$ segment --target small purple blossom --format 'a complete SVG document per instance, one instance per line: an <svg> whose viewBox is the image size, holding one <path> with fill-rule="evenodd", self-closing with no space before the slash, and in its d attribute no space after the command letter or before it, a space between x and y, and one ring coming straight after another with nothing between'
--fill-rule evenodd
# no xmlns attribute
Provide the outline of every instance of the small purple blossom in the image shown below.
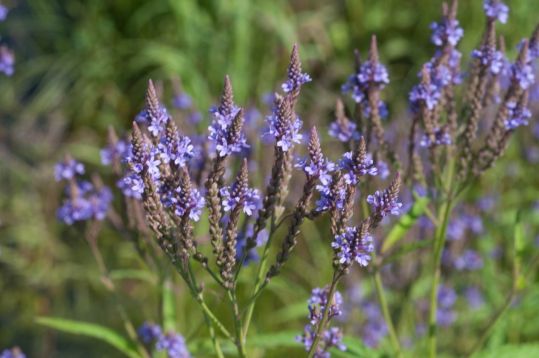
<svg viewBox="0 0 539 358"><path fill-rule="evenodd" d="M387 335L388 331L387 326L384 319L378 304L373 301L366 301L361 304L362 311L366 318L366 323L362 329L362 335L363 343L370 348L374 348L378 346L383 338Z"/></svg>
<svg viewBox="0 0 539 358"><path fill-rule="evenodd" d="M26 355L17 347L13 347L15 348L7 349L6 349L0 352L0 358L26 358Z"/></svg>
<svg viewBox="0 0 539 358"><path fill-rule="evenodd" d="M117 182L117 186L122 192L124 196L134 198L140 200L144 191L144 183L142 179L139 174L135 173L129 173Z"/></svg>
<svg viewBox="0 0 539 358"><path fill-rule="evenodd" d="M484 305L484 298L479 288L475 286L471 286L467 288L466 289L464 293L464 294L469 306L473 309L477 309Z"/></svg>
<svg viewBox="0 0 539 358"><path fill-rule="evenodd" d="M499 74L502 70L506 61L504 54L500 51L495 50L490 48L484 48L480 50L477 49L472 51L472 57L478 59L482 65L488 67L491 73L495 75Z"/></svg>
<svg viewBox="0 0 539 358"><path fill-rule="evenodd" d="M183 336L174 332L169 332L160 336L155 346L157 351L166 351L168 358L189 358L190 354L187 349L187 347Z"/></svg>
<svg viewBox="0 0 539 358"><path fill-rule="evenodd" d="M290 150L293 146L295 144L301 143L303 137L301 130L303 123L297 115L293 114L292 119L284 118L281 110L278 105L274 106L272 115L269 116L265 119L268 125L268 131L266 134L275 139L276 145L286 152ZM287 101L286 99L282 101Z"/></svg>
<svg viewBox="0 0 539 358"><path fill-rule="evenodd" d="M531 61L528 60L525 64L515 63L511 68L514 79L518 82L520 87L525 90L532 86L535 82L535 76Z"/></svg>
<svg viewBox="0 0 539 358"><path fill-rule="evenodd" d="M137 331L138 336L141 341L145 344L149 344L154 342L162 336L162 331L159 325L147 322L146 322L141 325Z"/></svg>
<svg viewBox="0 0 539 358"><path fill-rule="evenodd" d="M55 166L55 177L56 181L67 180L73 179L78 175L84 174L85 170L83 164L73 159L66 159L65 161L57 163Z"/></svg>
<svg viewBox="0 0 539 358"><path fill-rule="evenodd" d="M343 156L339 163L340 168L344 172L343 176L345 183L355 185L359 182L359 178L366 175L376 176L378 174L378 170L373 161L371 156L369 154L363 158L359 156L354 155L354 152L345 152Z"/></svg>
<svg viewBox="0 0 539 358"><path fill-rule="evenodd" d="M329 127L329 135L337 139L342 142L347 142L353 139L355 140L359 139L360 135L356 128L356 124L348 120L342 123L338 121L332 122Z"/></svg>
<svg viewBox="0 0 539 358"><path fill-rule="evenodd" d="M195 188L192 188L190 193L189 200L185 201L181 201L177 199L174 199L173 202L175 208L174 212L176 216L182 217L188 212L190 219L194 221L198 221L205 205L205 200L200 191ZM182 186L179 186L176 190L177 195L174 197L182 197L183 191L184 190Z"/></svg>
<svg viewBox="0 0 539 358"><path fill-rule="evenodd" d="M328 304L329 287L322 288L316 288L312 290L312 297L308 300L309 318L310 323L305 326L303 335L296 337L296 340L304 345L306 351L308 351L313 343L316 329L322 318L324 310ZM329 358L329 349L333 347L344 351L346 348L342 341L343 334L339 328L333 327L330 327L322 332L322 338L317 347L314 357L321 358ZM342 296L338 291L334 294L333 299L328 308L328 321L335 317L342 315Z"/></svg>
<svg viewBox="0 0 539 358"><path fill-rule="evenodd" d="M347 227L344 233L336 236L331 245L335 252L339 263L349 267L355 260L360 266L366 267L369 263L371 258L371 254L374 250L373 239L371 235L369 234L362 236L360 230L355 227Z"/></svg>
<svg viewBox="0 0 539 358"><path fill-rule="evenodd" d="M12 76L14 72L15 56L12 50L5 46L0 46L0 73L4 73L7 76Z"/></svg>
<svg viewBox="0 0 539 358"><path fill-rule="evenodd" d="M410 93L409 98L411 105L412 111L416 113L419 109L422 102L429 110L433 110L436 106L440 100L441 94L437 86L433 84L428 84L420 83L414 87Z"/></svg>
<svg viewBox="0 0 539 358"><path fill-rule="evenodd" d="M109 145L100 151L101 161L103 165L110 165L116 160L120 161L124 160L131 155L131 145L123 140L119 140L113 145Z"/></svg>
<svg viewBox="0 0 539 358"><path fill-rule="evenodd" d="M261 203L260 192L256 189L250 188L246 188L242 190L240 196L233 196L237 192L236 187L237 183L235 183L231 186L224 187L220 189L220 192L222 200L223 208L225 212L231 211L234 207L238 205L242 205L242 210L247 216L251 216L256 210L260 208Z"/></svg>
<svg viewBox="0 0 539 358"><path fill-rule="evenodd" d="M316 201L316 206L315 210L318 212L323 212L328 210L334 207L338 210L343 210L346 202L347 197L346 188L344 185L337 186L336 188L332 188L332 180L326 185L317 185L316 189L320 192L320 199Z"/></svg>
<svg viewBox="0 0 539 358"><path fill-rule="evenodd" d="M509 11L509 7L500 0L484 0L483 8L487 17L501 22L503 25L507 22Z"/></svg>
<svg viewBox="0 0 539 358"><path fill-rule="evenodd" d="M402 207L402 203L398 202L396 198L394 199L384 191L384 192L377 191L372 195L367 196L367 202L371 205L374 211L380 213L381 216L384 217L390 214L398 216L400 213L400 208Z"/></svg>
<svg viewBox="0 0 539 358"><path fill-rule="evenodd" d="M389 84L389 76L387 70L385 66L378 62L374 62L369 60L362 64L359 72L357 75L358 82L366 86L372 86L376 87L380 90L384 88L386 84Z"/></svg>
<svg viewBox="0 0 539 358"><path fill-rule="evenodd" d="M299 88L304 84L312 81L312 80L309 74L305 73L300 73L299 75L294 77L295 78L290 78L285 82L282 84L282 88L285 93L289 93Z"/></svg>
<svg viewBox="0 0 539 358"><path fill-rule="evenodd" d="M438 301L437 318L437 322L439 326L445 327L450 326L454 322L456 318L456 314L453 308L457 298L457 296L455 292L452 288L442 284L439 288L437 297Z"/></svg>
<svg viewBox="0 0 539 358"><path fill-rule="evenodd" d="M92 219L99 220L103 220L106 216L112 200L112 192L106 187L97 189L90 183L85 181L77 182L72 182L66 189L66 197L62 206L58 209L57 214L58 219L69 226L78 221L84 221Z"/></svg>
<svg viewBox="0 0 539 358"><path fill-rule="evenodd" d="M243 263L244 265L248 265L249 263L254 262L259 260L259 255L257 251L257 248L263 245L267 242L269 235L268 231L266 229L262 229L258 234L255 241L257 245L249 251ZM243 256L243 252L246 246L246 239L254 235L254 228L251 223L247 228L245 233L238 234L236 241L236 260L239 262Z"/></svg>
<svg viewBox="0 0 539 358"><path fill-rule="evenodd" d="M457 270L465 270L472 271L480 269L483 267L483 260L477 252L473 250L466 250L463 254L458 257L454 260L454 265Z"/></svg>
<svg viewBox="0 0 539 358"><path fill-rule="evenodd" d="M189 109L192 105L192 101L191 97L187 94L183 92L177 94L173 97L172 102L173 106L178 109Z"/></svg>
<svg viewBox="0 0 539 358"><path fill-rule="evenodd" d="M450 145L452 142L450 134L443 128L436 128L434 131L434 141L426 134L422 135L420 142L420 146L428 148L435 146Z"/></svg>
<svg viewBox="0 0 539 358"><path fill-rule="evenodd" d="M459 21L455 19L450 19L444 18L440 23L433 22L430 27L432 31L431 40L436 46L443 46L447 43L453 46L456 46L462 37L464 33L463 29L459 25Z"/></svg>
<svg viewBox="0 0 539 358"><path fill-rule="evenodd" d="M521 106L518 102L513 101L509 101L511 102L507 102L506 106L508 113L507 118L505 121L505 126L506 130L513 130L521 126L527 126L529 122L528 121L531 117L531 111L526 107Z"/></svg>

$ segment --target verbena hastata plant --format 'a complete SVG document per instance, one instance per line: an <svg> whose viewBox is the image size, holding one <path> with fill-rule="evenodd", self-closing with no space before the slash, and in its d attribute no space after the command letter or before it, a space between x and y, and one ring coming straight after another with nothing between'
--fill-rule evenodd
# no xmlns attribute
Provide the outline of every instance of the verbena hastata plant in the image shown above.
<svg viewBox="0 0 539 358"><path fill-rule="evenodd" d="M442 20L432 25L435 56L421 68L418 85L410 91L411 118L407 149L402 154L390 143L384 130L383 119L389 113L381 95L389 80L388 71L380 61L375 36L365 61L356 51L356 70L342 87L354 102L353 119L347 117L344 102L337 100L336 119L329 127L329 135L342 142L345 153L331 161L323 152L317 128L312 127L307 136L302 131L302 122L296 111L301 88L312 79L302 70L297 46L293 47L286 81L273 97L272 112L267 117L263 136L273 141L273 161L265 187L254 188L250 175L251 168L257 167L253 145L252 123L248 123L248 113L234 102L231 80L226 76L220 103L210 110L211 122L206 135L188 135L180 130L159 98L160 90L149 80L145 108L136 118L128 141L120 140L111 129L108 147L102 151L102 162L112 166L125 200L121 215L111 207L112 195L96 175L91 183L82 179L84 166L68 156L56 169L56 179L68 181L65 202L58 212L60 219L69 225L79 221L90 221L86 237L105 277L107 270L97 248L96 237L100 221L107 218L122 235L132 238L141 257L154 269L162 265L153 247L156 243L184 281L193 299L199 306L210 334L215 355L223 358L222 342L228 340L235 344L239 357L249 356L246 343L257 300L271 281L293 257L303 221L329 217L333 274L331 281L314 288L308 303L309 320L298 340L305 347L308 357L328 357L332 348L346 351L342 329L330 325L332 319L342 314L343 295L337 291L342 279L353 269L367 270L372 277L380 308L368 310L381 317L396 357L402 355L401 343L384 290L380 271L389 255L398 251L396 235L389 234L387 241L378 229L388 216L400 215L403 206L398 197L403 183L413 194L406 219L425 213L435 230L431 246L432 261L426 270L432 277L428 316L428 350L431 357L437 354L437 327L451 320L454 292L441 284L441 265L452 211L469 185L494 164L503 153L513 132L529 121L528 93L535 80L532 65L539 56L539 29L518 45L518 56L512 64L506 59L503 38L496 39L495 22L506 22L509 10L501 1L485 0L486 29L479 46L473 52L467 73L460 70L461 54L456 48L464 33L456 17L458 3L444 4ZM140 356L150 356L154 350L167 352L169 357L189 357L183 337L154 323L144 323L136 334L123 309L119 308ZM221 321L206 300L203 280L212 279L221 289L232 313L231 327ZM257 260L258 267L248 296L238 295L238 280L245 273L244 266ZM289 205L289 187L293 175L303 175L302 191L294 205ZM191 107L191 99L181 92L176 81L175 107ZM209 244L195 234L196 224L207 219ZM461 257L462 268L474 265L475 254L471 251ZM197 128L200 117L195 110L188 116ZM112 294L118 294L111 280L103 280ZM284 238L275 234L282 225L286 228ZM153 232L153 241L142 240L149 232ZM480 121L487 131L478 132ZM208 275L199 275L201 266Z"/></svg>

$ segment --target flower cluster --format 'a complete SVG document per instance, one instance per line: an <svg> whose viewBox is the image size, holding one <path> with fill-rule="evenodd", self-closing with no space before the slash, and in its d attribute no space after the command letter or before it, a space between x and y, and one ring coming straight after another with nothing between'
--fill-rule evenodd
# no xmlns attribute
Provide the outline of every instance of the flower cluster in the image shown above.
<svg viewBox="0 0 539 358"><path fill-rule="evenodd" d="M343 233L336 236L331 245L334 250L339 263L344 266L350 266L355 260L359 265L364 267L368 265L371 258L371 255L374 250L373 239L371 235L368 232L366 233L356 227L347 227Z"/></svg>
<svg viewBox="0 0 539 358"><path fill-rule="evenodd" d="M436 128L434 131L434 137L433 141L427 134L422 135L420 142L420 146L429 148L433 146L450 145L452 142L451 137L445 128Z"/></svg>
<svg viewBox="0 0 539 358"><path fill-rule="evenodd" d="M288 68L288 77L285 83L283 83L281 87L285 93L289 93L298 92L303 84L310 82L312 80L309 74L302 72L301 65L299 58L298 48L295 44L292 50L290 61L290 64Z"/></svg>
<svg viewBox="0 0 539 358"><path fill-rule="evenodd" d="M26 358L26 355L17 347L13 347L15 348L7 349L6 349L0 352L0 358Z"/></svg>
<svg viewBox="0 0 539 358"><path fill-rule="evenodd" d="M336 116L335 120L330 124L328 132L331 137L333 137L342 142L347 142L351 140L357 140L360 138L360 134L357 130L357 125L348 119L345 114L344 105L341 100L338 100L336 104L335 116Z"/></svg>
<svg viewBox="0 0 539 358"><path fill-rule="evenodd" d="M368 115L370 111L369 91L381 91L390 82L387 68L379 62L377 45L376 44L376 37L373 36L369 53L369 59L363 63L358 65L356 73L350 75L347 81L342 85L341 89L343 93L349 93L354 101L363 106L364 115ZM378 100L378 105L380 113L387 113L386 105L380 100Z"/></svg>
<svg viewBox="0 0 539 358"><path fill-rule="evenodd" d="M108 212L112 198L112 194L109 188L102 186L98 187L87 181L77 178L84 173L84 166L80 163L68 157L64 162L58 163L55 168L56 181L66 181L65 196L63 204L57 211L57 217L63 222L70 225L78 221L84 221L92 219L97 220L103 220Z"/></svg>
<svg viewBox="0 0 539 358"><path fill-rule="evenodd" d="M328 310L327 315L327 323L333 318L342 315L342 295L337 291L333 296L333 300L328 304L329 287L322 288L317 288L313 289L310 299L308 300L309 318L310 323L305 326L303 335L297 337L297 340L302 343L307 351L311 348L315 338L316 330L322 319L325 310ZM342 342L343 335L341 329L336 327L329 327L321 333L321 343L317 346L314 357L319 358L330 358L329 349L335 347L340 350L344 351L346 347Z"/></svg>
<svg viewBox="0 0 539 358"><path fill-rule="evenodd" d="M286 97L284 98L276 96L272 114L267 117L268 130L267 134L275 140L277 147L281 148L282 151L287 152L293 147L294 143L301 143L303 137L300 132L303 124L299 117L292 111L290 100Z"/></svg>
<svg viewBox="0 0 539 358"><path fill-rule="evenodd" d="M141 326L139 327L138 332L139 339L148 347L153 346L158 352L166 352L168 358L189 358L190 354L187 349L185 341L182 335L172 332L163 333L162 329L156 324L146 322Z"/></svg>
<svg viewBox="0 0 539 358"><path fill-rule="evenodd" d="M506 118L505 123L505 127L507 131L513 130L519 127L528 125L528 121L531 117L531 111L525 106L520 103L513 101L511 101L505 104L508 112L507 120Z"/></svg>
<svg viewBox="0 0 539 358"><path fill-rule="evenodd" d="M464 34L463 30L459 25L459 21L452 18L445 17L439 22L432 22L431 27L432 32L431 39L432 43L436 45L441 47L448 43L453 46L456 46Z"/></svg>
<svg viewBox="0 0 539 358"><path fill-rule="evenodd" d="M344 153L342 158L339 163L339 167L343 173L344 180L347 184L358 185L360 177L367 175L374 176L378 174L378 170L373 161L372 156L366 153L365 145L363 140L361 140L357 150L353 152L348 152Z"/></svg>
<svg viewBox="0 0 539 358"><path fill-rule="evenodd" d="M296 164L296 167L302 169L308 178L319 179L322 185L327 186L331 180L331 172L335 170L336 166L324 156L321 149L318 135L314 126L311 132L311 137L308 148L309 154L308 158L299 159Z"/></svg>
<svg viewBox="0 0 539 358"><path fill-rule="evenodd" d="M380 309L379 305L373 301L366 301L361 304L362 312L366 318L366 323L362 330L362 335L363 343L367 346L373 348L378 346L383 338L388 335L388 329Z"/></svg>
<svg viewBox="0 0 539 358"><path fill-rule="evenodd" d="M239 153L245 148L249 148L245 135L242 129L244 119L242 110L234 104L231 84L228 75L225 79L225 84L220 105L211 109L210 112L213 118L212 122L208 129L209 133L208 139L220 157L225 157L233 153Z"/></svg>
<svg viewBox="0 0 539 358"><path fill-rule="evenodd" d="M367 201L371 206L374 213L381 218L385 217L390 214L393 215L400 215L400 210L402 206L402 203L398 201L398 186L394 189L393 183L389 188L383 191L384 192L377 191L373 194L367 197Z"/></svg>
<svg viewBox="0 0 539 358"><path fill-rule="evenodd" d="M483 267L483 261L479 253L471 249L467 249L459 256L454 260L454 265L457 270L464 271L462 270L472 271L480 269Z"/></svg>
<svg viewBox="0 0 539 358"><path fill-rule="evenodd" d="M235 182L230 186L226 186L220 189L220 192L224 211L227 212L231 211L235 206L240 205L243 211L246 215L251 216L254 212L256 210L260 208L261 200L259 190L252 188L244 187L237 182Z"/></svg>
<svg viewBox="0 0 539 358"><path fill-rule="evenodd" d="M504 24L506 23L508 18L509 10L508 6L499 0L484 0L484 4L483 6L485 13L489 19L496 20Z"/></svg>
<svg viewBox="0 0 539 358"><path fill-rule="evenodd" d="M437 324L443 327L450 326L454 322L456 318L456 314L453 308L457 298L455 291L450 287L443 285L439 287L437 299L438 300L437 319Z"/></svg>

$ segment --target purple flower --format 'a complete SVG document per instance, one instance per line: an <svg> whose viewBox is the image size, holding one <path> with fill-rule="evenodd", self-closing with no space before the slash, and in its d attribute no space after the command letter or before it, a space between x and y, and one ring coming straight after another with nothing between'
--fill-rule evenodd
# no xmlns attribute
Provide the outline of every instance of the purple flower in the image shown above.
<svg viewBox="0 0 539 358"><path fill-rule="evenodd" d="M243 122L242 113L240 113L240 108L234 105L229 112L225 112L219 107L211 109L210 112L214 118L212 123L209 128L209 139L220 157L225 157L233 153L239 153L245 148L249 148L245 135L241 129Z"/></svg>
<svg viewBox="0 0 539 358"><path fill-rule="evenodd" d="M15 348L7 349L6 349L1 352L0 353L0 358L26 358L26 355L17 347L13 347Z"/></svg>
<svg viewBox="0 0 539 358"><path fill-rule="evenodd" d="M363 343L370 348L374 348L378 346L383 338L387 336L388 330L378 304L372 301L367 301L362 303L362 311L366 317L366 323L362 330L362 335Z"/></svg>
<svg viewBox="0 0 539 358"><path fill-rule="evenodd" d="M526 107L519 105L519 103L512 101L506 103L506 107L508 111L508 115L505 121L505 126L506 130L513 130L521 126L527 126L529 122L528 121L531 117L531 111Z"/></svg>
<svg viewBox="0 0 539 358"><path fill-rule="evenodd" d="M377 164L377 170L379 174L381 179L384 180L388 178L390 174L389 166L388 165L385 161L379 160Z"/></svg>
<svg viewBox="0 0 539 358"><path fill-rule="evenodd" d="M256 246L248 252L243 264L247 265L252 262L259 261L259 256L256 248L262 246L267 242L269 235L268 231L266 229L262 229L258 234L256 238ZM236 241L236 260L239 261L243 256L243 250L245 250L246 244L246 238L254 236L254 228L252 224L250 224L244 234L238 234Z"/></svg>
<svg viewBox="0 0 539 358"><path fill-rule="evenodd" d="M332 189L332 180L326 185L317 185L316 189L320 192L320 199L316 201L316 206L315 210L318 212L323 212L328 210L334 207L338 210L343 210L346 202L347 196L346 189L345 185L339 185ZM343 182L340 183L344 184Z"/></svg>
<svg viewBox="0 0 539 358"><path fill-rule="evenodd" d="M63 205L58 209L57 214L58 219L68 225L72 225L75 221L83 221L92 219L99 220L103 220L106 216L112 200L112 195L110 190L106 187L95 189L93 185L88 182L82 181L77 183L73 182L66 188L66 199L64 199Z"/></svg>
<svg viewBox="0 0 539 358"><path fill-rule="evenodd" d="M247 216L251 216L255 210L259 209L261 204L261 200L259 191L257 189L249 188L248 187L238 191L236 187L239 184L236 182L231 186L224 187L220 189L220 192L222 199L223 208L225 212L231 211L234 207L238 205L242 205L243 211Z"/></svg>
<svg viewBox="0 0 539 358"><path fill-rule="evenodd" d="M491 48L485 47L480 50L472 50L472 57L478 59L482 65L488 67L491 73L495 75L499 74L504 67L506 60L504 55L501 51L497 51Z"/></svg>
<svg viewBox="0 0 539 358"><path fill-rule="evenodd" d="M499 0L484 0L484 4L483 6L486 16L491 19L497 20L504 24L506 23L508 18L509 10L508 6Z"/></svg>
<svg viewBox="0 0 539 358"><path fill-rule="evenodd" d="M119 140L113 145L109 145L100 151L101 161L103 165L110 165L116 160L120 161L124 160L130 156L131 156L131 145L123 140Z"/></svg>
<svg viewBox="0 0 539 358"><path fill-rule="evenodd" d="M187 347L184 339L181 335L174 332L169 332L166 334L160 336L156 344L156 351L166 351L168 358L189 358L190 354L187 349Z"/></svg>
<svg viewBox="0 0 539 358"><path fill-rule="evenodd" d="M414 87L410 93L409 98L411 105L412 111L416 112L420 109L420 104L423 103L429 110L433 110L436 106L440 100L441 94L437 86L433 84L420 83Z"/></svg>
<svg viewBox="0 0 539 358"><path fill-rule="evenodd" d="M452 143L451 137L449 133L446 132L445 128L436 128L434 131L434 140L430 140L432 139L426 134L425 134L421 137L420 144L421 147L425 147L429 148L434 146L449 145Z"/></svg>
<svg viewBox="0 0 539 358"><path fill-rule="evenodd" d="M295 143L301 143L303 137L300 132L303 124L299 117L291 112L290 105L287 99L283 99L275 103L272 115L268 116L266 119L268 126L268 130L267 134L276 140L276 145L286 152L292 148Z"/></svg>
<svg viewBox="0 0 539 358"><path fill-rule="evenodd" d="M433 32L431 36L431 41L437 46L443 46L448 43L453 46L456 46L462 37L464 33L463 29L459 25L459 21L455 19L444 18L440 23L433 22L430 27Z"/></svg>
<svg viewBox="0 0 539 358"><path fill-rule="evenodd" d="M139 174L133 173L129 173L117 182L117 186L122 192L124 196L134 198L140 200L144 191L144 183L142 179Z"/></svg>
<svg viewBox="0 0 539 358"><path fill-rule="evenodd" d="M187 163L194 155L194 146L190 138L186 136L182 136L176 132L172 136L168 135L158 144L159 156L164 163L173 163L177 167L184 167Z"/></svg>
<svg viewBox="0 0 539 358"><path fill-rule="evenodd" d="M443 327L449 326L454 322L456 318L456 314L452 308L456 302L457 296L453 289L442 284L439 288L437 297L438 301L437 318L437 324Z"/></svg>
<svg viewBox="0 0 539 358"><path fill-rule="evenodd" d="M308 147L308 152L309 154L307 158L303 158L298 160L295 167L302 169L305 173L308 179L319 179L322 185L328 185L331 181L331 177L330 173L335 170L335 164L329 161L323 154L320 145L320 141L315 127L313 127L311 131L311 135Z"/></svg>
<svg viewBox="0 0 539 358"><path fill-rule="evenodd" d="M167 109L161 104L155 116L151 115L147 109L142 112L145 114L139 114L139 116L145 116L146 120L145 123L149 123L148 127L148 131L152 134L152 136L156 137L160 136L163 132L166 126L166 124L169 119L169 115Z"/></svg>
<svg viewBox="0 0 539 358"><path fill-rule="evenodd" d="M457 257L454 261L454 265L457 270L465 270L472 271L477 270L483 267L483 261L480 255L476 251L472 250L466 250L461 256Z"/></svg>
<svg viewBox="0 0 539 358"><path fill-rule="evenodd" d="M191 188L190 197L189 195L188 200L182 201L176 199L172 201L175 206L175 210L174 211L177 216L181 217L188 213L190 219L194 221L198 221L205 205L205 199L196 188ZM183 191L184 189L181 185L176 188L177 197L183 197Z"/></svg>
<svg viewBox="0 0 539 358"><path fill-rule="evenodd" d="M371 205L374 211L378 213L383 217L384 217L390 214L395 215L400 215L400 208L402 207L402 203L397 201L399 199L394 197L386 190L383 192L377 191L372 195L367 196L367 202Z"/></svg>
<svg viewBox="0 0 539 358"><path fill-rule="evenodd" d="M384 88L386 84L389 84L389 78L388 73L386 67L378 62L375 62L370 60L363 63L357 76L358 82L367 86L372 86L376 87L380 90Z"/></svg>
<svg viewBox="0 0 539 358"><path fill-rule="evenodd" d="M346 266L351 265L355 260L359 265L364 267L368 265L371 258L371 254L374 250L373 239L370 234L362 235L360 230L355 227L347 227L344 233L336 236L331 245L335 252L338 262Z"/></svg>
<svg viewBox="0 0 539 358"><path fill-rule="evenodd" d="M308 301L309 317L310 323L305 326L303 335L297 337L296 340L304 345L306 351L308 351L313 343L316 329L322 318L324 311L328 305L329 286L324 288L316 288L312 290L312 296ZM329 358L329 349L335 347L340 350L345 350L346 348L342 342L343 335L341 329L334 327L330 327L322 332L322 338L316 349L314 357L321 358ZM333 299L328 308L328 322L333 318L342 314L342 296L338 291L334 294Z"/></svg>
<svg viewBox="0 0 539 358"><path fill-rule="evenodd" d="M386 104L386 103L379 99L378 104L378 111L381 118L386 118L389 114L388 108ZM367 118L371 115L371 108L369 103L365 102L362 106L362 112L364 117Z"/></svg>
<svg viewBox="0 0 539 358"><path fill-rule="evenodd" d="M337 139L342 142L347 142L353 139L355 140L359 139L360 135L356 128L356 124L347 119L341 122L337 120L331 123L329 127L329 135Z"/></svg>
<svg viewBox="0 0 539 358"><path fill-rule="evenodd" d="M359 178L362 176L369 175L374 176L378 174L378 170L373 161L370 155L363 156L357 155L353 152L345 152L343 156L339 163L340 168L344 172L343 176L344 180L347 184L355 185L359 182Z"/></svg>
<svg viewBox="0 0 539 358"><path fill-rule="evenodd" d="M344 93L350 93L353 100L357 103L363 103L366 98L365 89L365 85L359 81L357 74L353 74L348 77L346 82L342 85L341 90Z"/></svg>
<svg viewBox="0 0 539 358"><path fill-rule="evenodd" d="M191 97L187 94L183 92L174 96L172 100L173 106L178 109L187 109L191 107L192 105L192 101Z"/></svg>
<svg viewBox="0 0 539 358"><path fill-rule="evenodd" d="M56 181L67 180L74 178L78 175L84 174L85 170L83 164L73 159L66 159L65 161L57 163L55 166L55 177Z"/></svg>
<svg viewBox="0 0 539 358"><path fill-rule="evenodd" d="M519 85L523 90L527 89L535 83L535 76L531 61L528 60L524 65L518 62L511 66L513 76L516 81L518 81Z"/></svg>
<svg viewBox="0 0 539 358"><path fill-rule="evenodd" d="M2 4L0 4L0 22L4 21L6 19L9 12L9 8Z"/></svg>
<svg viewBox="0 0 539 358"><path fill-rule="evenodd" d="M282 84L282 88L285 93L289 93L300 87L304 84L312 81L311 77L306 73L301 73L297 76L292 77L294 78L289 78L287 81Z"/></svg>
<svg viewBox="0 0 539 358"><path fill-rule="evenodd" d="M471 286L467 288L466 289L464 294L469 305L472 309L477 309L481 307L484 303L484 299L482 294L478 287L475 286Z"/></svg>
<svg viewBox="0 0 539 358"><path fill-rule="evenodd" d="M162 336L162 331L160 327L156 324L146 322L141 325L137 331L138 336L141 341L145 344L148 344L153 343L157 340Z"/></svg>
<svg viewBox="0 0 539 358"><path fill-rule="evenodd" d="M13 51L8 48L5 46L0 46L0 73L4 73L5 75L9 76L13 75L14 71L14 69L15 57Z"/></svg>

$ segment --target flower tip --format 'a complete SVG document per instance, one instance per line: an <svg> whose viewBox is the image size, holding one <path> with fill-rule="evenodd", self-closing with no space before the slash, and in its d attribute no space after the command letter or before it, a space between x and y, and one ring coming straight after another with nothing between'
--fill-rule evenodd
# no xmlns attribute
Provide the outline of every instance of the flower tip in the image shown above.
<svg viewBox="0 0 539 358"><path fill-rule="evenodd" d="M369 59L371 63L378 63L379 59L379 56L377 42L377 38L375 34L374 33L371 37L371 41L369 53Z"/></svg>

